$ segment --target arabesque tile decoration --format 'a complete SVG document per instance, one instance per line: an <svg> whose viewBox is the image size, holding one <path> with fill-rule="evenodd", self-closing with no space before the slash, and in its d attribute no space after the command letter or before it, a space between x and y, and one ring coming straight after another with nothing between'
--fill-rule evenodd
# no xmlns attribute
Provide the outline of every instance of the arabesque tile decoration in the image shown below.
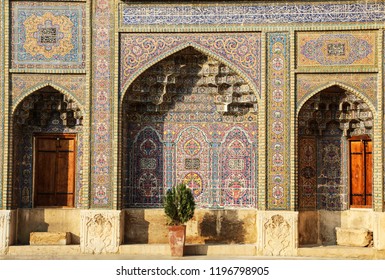
<svg viewBox="0 0 385 280"><path fill-rule="evenodd" d="M121 59L120 80L121 90L126 90L128 85L144 70L156 62L177 51L191 45L201 51L206 53L215 58L226 62L227 65L234 66L242 74L241 76L252 82L256 95L260 95L261 90L260 85L261 74L260 65L261 61L260 57L261 53L260 46L261 42L260 33L217 34L196 33L192 34L131 34L123 33L121 37L120 45L121 51L120 55Z"/></svg>
<svg viewBox="0 0 385 280"><path fill-rule="evenodd" d="M344 66L350 67L357 66L376 67L377 59L377 31L361 31L351 32L301 32L297 33L297 67L306 67L323 66L328 68L333 67L338 67L338 69Z"/></svg>
<svg viewBox="0 0 385 280"><path fill-rule="evenodd" d="M73 95L79 103L83 106L86 104L86 78L84 75L80 75L40 74L12 74L11 78L12 84L12 102L14 106L23 98L25 94L31 93L31 90L38 89L44 84L50 84L55 85L65 90Z"/></svg>
<svg viewBox="0 0 385 280"><path fill-rule="evenodd" d="M373 1L362 3L314 3L310 4L294 3L263 4L221 5L190 5L184 4L176 6L168 4L152 6L122 4L121 11L121 18L120 22L122 27L138 25L221 25L276 24L301 23L364 22L380 22L385 20L385 3L381 1Z"/></svg>
<svg viewBox="0 0 385 280"><path fill-rule="evenodd" d="M45 2L41 3L37 2L12 2L12 69L85 69L85 47L86 11L84 3L56 3Z"/></svg>
<svg viewBox="0 0 385 280"><path fill-rule="evenodd" d="M273 209L277 210L284 209L290 209L289 193L290 193L289 185L290 179L289 153L288 149L289 145L289 129L290 125L289 120L290 113L289 74L289 33L267 33L267 48L268 52L267 59L267 99L269 115L267 117L268 143L268 176L267 203L268 209Z"/></svg>
<svg viewBox="0 0 385 280"><path fill-rule="evenodd" d="M91 153L91 196L91 208L112 208L113 203L112 190L112 165L113 160L112 141L112 131L113 115L112 111L113 103L113 67L114 37L113 28L114 24L113 5L113 1L107 0L95 0L93 39L94 50L92 56L93 63L92 92L92 98L93 102L92 109L91 143L90 147Z"/></svg>
<svg viewBox="0 0 385 280"><path fill-rule="evenodd" d="M355 90L370 100L375 107L377 104L377 83L378 81L377 74L365 73L356 74L344 73L338 74L332 73L334 74L297 74L296 78L297 100L297 104L301 104L309 97L308 95L320 90L328 87L335 84L342 86L348 87Z"/></svg>

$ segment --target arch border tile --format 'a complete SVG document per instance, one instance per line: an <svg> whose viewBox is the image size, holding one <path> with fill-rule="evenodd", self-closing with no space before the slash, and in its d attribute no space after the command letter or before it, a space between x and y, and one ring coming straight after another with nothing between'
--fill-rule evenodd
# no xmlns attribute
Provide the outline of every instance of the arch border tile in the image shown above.
<svg viewBox="0 0 385 280"><path fill-rule="evenodd" d="M126 70L124 67L124 63L121 64L120 71L120 88L119 92L120 102L124 99L123 98L132 82L142 74L149 68L164 59L188 47L192 47L197 50L223 63L229 67L244 79L251 87L259 99L261 98L261 87L260 83L261 77L261 37L260 33L241 33L241 35L235 36L230 36L227 33L228 38L234 38L235 39L240 38L246 34L250 36L249 38L253 38L252 35L256 35L257 47L253 46L258 52L255 54L257 59L256 63L257 69L247 68L242 69L242 67L234 63L231 63L223 54L222 56L201 43L201 35L210 38L209 36L200 34L186 35L180 34L171 36L175 38L179 39L174 41L175 46L171 46L166 50L160 52L156 56L145 63L139 64L127 75L125 74ZM124 46L123 39L121 38L120 46L121 45L120 59L124 59L129 55L124 53L126 46ZM128 36L132 38L140 38L144 35L134 35L126 33L120 36ZM256 72L254 80L247 74L247 70ZM167 37L169 34L160 34ZM152 35L148 35L149 39ZM191 41L186 42L187 40ZM215 36L211 37L215 38Z"/></svg>

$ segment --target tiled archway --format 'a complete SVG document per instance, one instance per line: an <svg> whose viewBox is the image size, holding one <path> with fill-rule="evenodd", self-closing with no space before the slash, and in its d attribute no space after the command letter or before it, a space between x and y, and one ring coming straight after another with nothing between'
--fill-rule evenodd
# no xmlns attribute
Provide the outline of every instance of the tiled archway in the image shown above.
<svg viewBox="0 0 385 280"><path fill-rule="evenodd" d="M190 184L200 207L238 207L252 208L256 207L257 195L257 148L258 138L257 115L257 98L247 82L229 67L191 47L188 47L164 59L148 69L133 82L124 96L122 108L122 177L123 207L161 207L161 198L166 188L180 182ZM222 164L221 157L226 154L228 164ZM159 168L164 171L158 175Z"/></svg>

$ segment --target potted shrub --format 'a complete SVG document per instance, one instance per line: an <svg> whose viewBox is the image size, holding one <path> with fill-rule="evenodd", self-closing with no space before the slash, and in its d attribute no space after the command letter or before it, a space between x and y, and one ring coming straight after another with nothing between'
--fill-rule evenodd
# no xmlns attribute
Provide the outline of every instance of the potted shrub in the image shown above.
<svg viewBox="0 0 385 280"><path fill-rule="evenodd" d="M180 184L167 190L164 200L164 209L166 216L167 214L169 229L169 234L168 234L171 252L171 256L177 256L181 257L184 253L184 248L186 232L186 227L185 223L189 221L194 215L195 207L195 203L193 195L190 189L184 184Z"/></svg>

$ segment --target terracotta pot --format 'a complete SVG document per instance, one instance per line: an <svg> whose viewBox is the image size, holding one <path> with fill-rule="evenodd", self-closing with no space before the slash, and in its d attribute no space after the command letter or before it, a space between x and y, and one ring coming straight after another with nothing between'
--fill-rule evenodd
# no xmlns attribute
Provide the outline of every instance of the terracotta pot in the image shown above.
<svg viewBox="0 0 385 280"><path fill-rule="evenodd" d="M180 257L184 256L184 250L186 231L186 226L184 225L181 225L177 226L169 226L169 231L168 235L171 252L171 256Z"/></svg>

